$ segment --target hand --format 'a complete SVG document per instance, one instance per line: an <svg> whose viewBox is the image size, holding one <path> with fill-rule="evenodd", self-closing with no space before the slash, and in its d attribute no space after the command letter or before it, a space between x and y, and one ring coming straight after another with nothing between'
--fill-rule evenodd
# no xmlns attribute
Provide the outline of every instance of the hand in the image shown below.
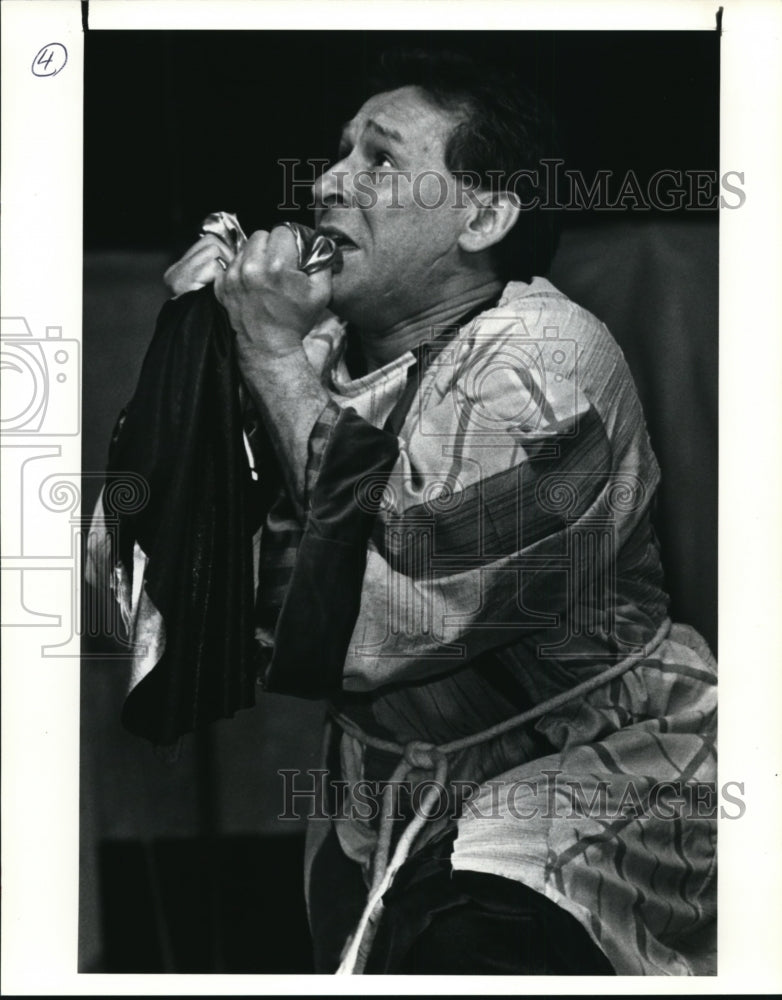
<svg viewBox="0 0 782 1000"><path fill-rule="evenodd" d="M204 234L184 255L181 259L167 269L164 275L164 283L175 298L189 291L195 290L213 282L224 271L217 258L221 258L227 267L235 257L234 252L215 234Z"/></svg>
<svg viewBox="0 0 782 1000"><path fill-rule="evenodd" d="M215 294L226 309L237 336L237 351L240 365L245 375L252 378L252 370L263 358L284 356L301 349L301 341L316 323L331 297L332 272L328 269L309 275L299 270L295 237L286 227L277 227L270 233L261 230L253 234L225 272L218 275L215 282Z"/></svg>

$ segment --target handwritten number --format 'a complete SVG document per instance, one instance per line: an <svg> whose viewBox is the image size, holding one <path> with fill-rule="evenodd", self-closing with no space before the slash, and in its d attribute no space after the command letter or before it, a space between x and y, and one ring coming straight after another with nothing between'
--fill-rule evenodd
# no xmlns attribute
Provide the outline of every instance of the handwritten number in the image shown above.
<svg viewBox="0 0 782 1000"><path fill-rule="evenodd" d="M63 69L67 62L67 50L61 43L49 43L40 49L34 58L31 68L33 74L39 77L51 77L56 75Z"/></svg>

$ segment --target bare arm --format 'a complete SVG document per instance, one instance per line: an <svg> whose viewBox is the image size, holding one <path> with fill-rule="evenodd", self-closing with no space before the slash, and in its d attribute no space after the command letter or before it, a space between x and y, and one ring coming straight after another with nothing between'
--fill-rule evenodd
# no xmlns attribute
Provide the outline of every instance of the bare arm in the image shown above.
<svg viewBox="0 0 782 1000"><path fill-rule="evenodd" d="M226 271L218 275L215 282L215 294L227 310L236 335L237 357L246 385L269 433L281 465L291 498L299 507L303 506L309 441L314 424L329 402L329 397L309 363L302 347L302 340L319 318L331 295L331 275L328 270L308 275L299 270L295 240L287 229L280 227L270 234L262 231L254 233Z"/></svg>
<svg viewBox="0 0 782 1000"><path fill-rule="evenodd" d="M257 354L246 359L242 366L243 375L253 401L264 422L281 466L289 496L300 510L305 504L305 475L309 443L313 427L329 401L329 397L318 380L303 350L299 348L284 356Z"/></svg>

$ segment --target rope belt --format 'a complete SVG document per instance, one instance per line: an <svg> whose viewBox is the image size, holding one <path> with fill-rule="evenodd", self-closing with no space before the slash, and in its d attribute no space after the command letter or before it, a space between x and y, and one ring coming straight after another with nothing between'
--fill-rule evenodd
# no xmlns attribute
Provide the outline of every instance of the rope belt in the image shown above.
<svg viewBox="0 0 782 1000"><path fill-rule="evenodd" d="M666 618L643 651L635 653L571 689L546 700L533 708L480 732L439 745L414 740L405 745L370 735L341 713L331 710L331 716L344 732L366 746L396 754L400 760L383 792L383 804L367 903L354 933L348 940L337 975L362 974L382 911L382 898L390 887L397 872L410 855L414 843L439 798L439 789L445 785L448 768L447 755L476 746L537 719L595 690L624 673L641 660L650 656L668 636L672 622ZM425 770L434 776L435 786L428 789L422 800L421 807L402 833L390 861L389 857L395 801L400 785L413 770Z"/></svg>

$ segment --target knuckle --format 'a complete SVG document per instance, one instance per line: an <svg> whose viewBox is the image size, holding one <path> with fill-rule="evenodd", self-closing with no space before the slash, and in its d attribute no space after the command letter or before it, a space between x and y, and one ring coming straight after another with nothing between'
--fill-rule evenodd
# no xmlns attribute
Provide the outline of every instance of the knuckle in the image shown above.
<svg viewBox="0 0 782 1000"><path fill-rule="evenodd" d="M263 271L259 261L254 256L245 256L242 259L237 270L245 281L253 281L257 279Z"/></svg>

